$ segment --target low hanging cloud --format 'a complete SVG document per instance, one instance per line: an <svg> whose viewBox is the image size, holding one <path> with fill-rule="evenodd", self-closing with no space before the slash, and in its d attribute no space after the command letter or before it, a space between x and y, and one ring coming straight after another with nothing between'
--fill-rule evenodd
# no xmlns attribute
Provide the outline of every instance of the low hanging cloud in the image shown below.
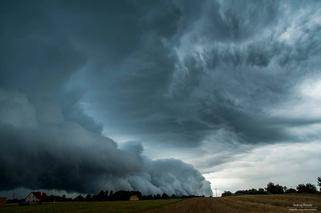
<svg viewBox="0 0 321 213"><path fill-rule="evenodd" d="M86 129L77 123L64 121L64 117L57 107L46 104L41 110L36 108L25 95L17 92L11 92L0 90L0 134L1 142L0 159L1 163L0 170L0 190L8 190L17 188L66 190L68 192L93 193L103 189L114 190L138 190L145 194L160 194L164 193L182 195L211 195L210 183L195 169L190 165L175 159L152 160L142 156L142 145L130 143L120 150L114 141L95 132ZM42 117L40 112L51 115L51 117Z"/></svg>

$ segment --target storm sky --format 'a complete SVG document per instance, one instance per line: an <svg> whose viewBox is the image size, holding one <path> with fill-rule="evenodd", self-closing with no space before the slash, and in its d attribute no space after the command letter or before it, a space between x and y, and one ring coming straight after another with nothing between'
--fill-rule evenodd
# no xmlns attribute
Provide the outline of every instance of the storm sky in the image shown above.
<svg viewBox="0 0 321 213"><path fill-rule="evenodd" d="M293 187L300 183L315 182L320 173L321 157L321 9L321 1L296 1L162 0L95 1L2 0L0 7L0 192L19 188L32 189L63 190L67 192L92 193L101 189L121 190L138 190L146 194L158 193L212 195L211 188L219 191L243 189L251 187L263 187L270 181Z"/></svg>

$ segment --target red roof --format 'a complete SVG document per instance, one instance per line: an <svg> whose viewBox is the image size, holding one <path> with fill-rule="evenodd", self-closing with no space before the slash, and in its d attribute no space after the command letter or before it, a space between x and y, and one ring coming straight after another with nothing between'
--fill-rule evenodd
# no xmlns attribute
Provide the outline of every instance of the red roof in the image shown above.
<svg viewBox="0 0 321 213"><path fill-rule="evenodd" d="M42 200L43 200L47 197L46 193L42 192L31 192L37 199Z"/></svg>
<svg viewBox="0 0 321 213"><path fill-rule="evenodd" d="M6 198L2 197L0 197L0 205L4 204L5 202L6 204Z"/></svg>

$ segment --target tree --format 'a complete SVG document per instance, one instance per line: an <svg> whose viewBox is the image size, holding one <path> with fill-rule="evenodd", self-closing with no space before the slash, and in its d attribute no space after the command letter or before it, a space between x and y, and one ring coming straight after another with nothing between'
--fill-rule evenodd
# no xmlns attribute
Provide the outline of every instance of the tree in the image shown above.
<svg viewBox="0 0 321 213"><path fill-rule="evenodd" d="M286 189L285 193L296 193L297 191L295 189L291 188L287 189Z"/></svg>
<svg viewBox="0 0 321 213"><path fill-rule="evenodd" d="M266 194L267 193L263 188L259 188L258 190L258 194Z"/></svg>
<svg viewBox="0 0 321 213"><path fill-rule="evenodd" d="M91 194L87 194L85 198L86 201L88 201L92 200L92 198Z"/></svg>
<svg viewBox="0 0 321 213"><path fill-rule="evenodd" d="M170 197L165 193L162 194L162 199L168 199Z"/></svg>
<svg viewBox="0 0 321 213"><path fill-rule="evenodd" d="M284 193L284 189L281 185L277 184L275 186L275 184L271 182L267 184L267 189L266 187L267 192L271 193L272 194L280 194Z"/></svg>
<svg viewBox="0 0 321 213"><path fill-rule="evenodd" d="M228 191L224 191L222 194L222 197L228 196L232 196L233 195L232 192Z"/></svg>
<svg viewBox="0 0 321 213"><path fill-rule="evenodd" d="M76 201L84 201L85 200L83 196L81 195L79 195L75 198L73 199Z"/></svg>
<svg viewBox="0 0 321 213"><path fill-rule="evenodd" d="M95 200L101 201L105 200L105 193L102 189L96 196L95 194Z"/></svg>
<svg viewBox="0 0 321 213"><path fill-rule="evenodd" d="M317 192L316 186L312 184L308 183L306 184L300 184L295 188L297 188L297 192L300 193L313 193Z"/></svg>
<svg viewBox="0 0 321 213"><path fill-rule="evenodd" d="M317 181L318 179L318 185L320 189L320 193L321 191L321 176L319 177L318 177Z"/></svg>
<svg viewBox="0 0 321 213"><path fill-rule="evenodd" d="M309 193L316 193L317 191L317 189L315 185L308 183L304 186L306 186L306 191Z"/></svg>

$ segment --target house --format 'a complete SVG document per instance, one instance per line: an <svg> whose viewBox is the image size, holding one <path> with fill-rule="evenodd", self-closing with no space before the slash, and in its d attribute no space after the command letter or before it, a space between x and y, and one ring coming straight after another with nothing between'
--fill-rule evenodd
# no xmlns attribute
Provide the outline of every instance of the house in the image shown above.
<svg viewBox="0 0 321 213"><path fill-rule="evenodd" d="M131 195L129 198L130 202L131 201L139 200L139 197L136 195Z"/></svg>
<svg viewBox="0 0 321 213"><path fill-rule="evenodd" d="M44 201L47 197L47 195L43 192L32 192L25 198L25 202L28 203L38 203Z"/></svg>
<svg viewBox="0 0 321 213"><path fill-rule="evenodd" d="M6 198L2 197L0 197L0 207L4 206L6 202Z"/></svg>

